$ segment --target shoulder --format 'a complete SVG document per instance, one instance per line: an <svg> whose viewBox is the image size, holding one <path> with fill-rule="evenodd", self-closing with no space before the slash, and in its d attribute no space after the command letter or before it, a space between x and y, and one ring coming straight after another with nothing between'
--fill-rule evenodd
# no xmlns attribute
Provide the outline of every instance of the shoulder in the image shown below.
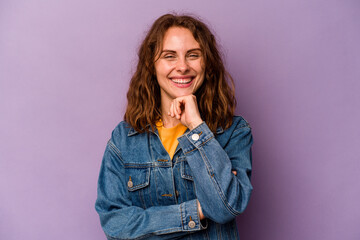
<svg viewBox="0 0 360 240"><path fill-rule="evenodd" d="M241 116L234 116L233 118L233 122L231 127L234 127L236 129L247 127L251 128L250 127L250 124Z"/></svg>
<svg viewBox="0 0 360 240"><path fill-rule="evenodd" d="M121 121L114 129L112 132L112 140L113 138L117 139L116 138L128 136L130 133L131 135L132 130L134 130L129 123L125 122L126 121Z"/></svg>
<svg viewBox="0 0 360 240"><path fill-rule="evenodd" d="M234 116L233 119L232 123L230 127L224 130L220 131L217 132L216 138L223 147L227 145L231 139L235 137L236 139L238 135L251 135L251 128L249 122L244 119L243 117L239 116Z"/></svg>
<svg viewBox="0 0 360 240"><path fill-rule="evenodd" d="M139 154L149 156L149 141L147 132L139 133L132 128L131 125L124 121L122 121L116 126L112 132L111 137L107 145L109 150L114 153L121 158L124 163L134 162L138 162L142 159L149 159L147 158L139 158Z"/></svg>
<svg viewBox="0 0 360 240"><path fill-rule="evenodd" d="M250 128L250 124L241 116L233 116L232 123L230 127L224 130L221 131L224 133L231 133L240 129L247 128L251 129Z"/></svg>
<svg viewBox="0 0 360 240"><path fill-rule="evenodd" d="M109 141L112 144L121 151L122 150L132 148L135 146L139 146L139 139L141 143L142 141L140 140L145 140L147 134L145 133L139 133L128 123L124 121L121 121L114 129L112 132L111 137Z"/></svg>

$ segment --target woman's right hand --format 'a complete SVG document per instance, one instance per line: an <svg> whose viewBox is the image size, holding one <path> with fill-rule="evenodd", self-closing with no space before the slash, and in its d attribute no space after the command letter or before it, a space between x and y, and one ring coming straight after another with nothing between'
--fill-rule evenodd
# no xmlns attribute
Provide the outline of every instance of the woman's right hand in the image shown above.
<svg viewBox="0 0 360 240"><path fill-rule="evenodd" d="M202 212L201 206L199 201L197 199L197 206L199 214L200 220L206 219L205 218L205 217Z"/></svg>
<svg viewBox="0 0 360 240"><path fill-rule="evenodd" d="M187 127L191 130L200 125L203 121L201 118L197 103L196 96L194 95L186 95L188 96L179 97L173 100L170 107L168 114L168 115L181 121L182 124Z"/></svg>

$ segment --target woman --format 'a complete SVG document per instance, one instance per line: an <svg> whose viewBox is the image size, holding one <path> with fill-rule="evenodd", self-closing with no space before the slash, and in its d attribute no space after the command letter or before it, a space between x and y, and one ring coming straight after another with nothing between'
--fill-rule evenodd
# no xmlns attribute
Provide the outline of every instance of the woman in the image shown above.
<svg viewBox="0 0 360 240"><path fill-rule="evenodd" d="M226 81L232 78L226 74L214 37L205 24L191 16L176 16L168 14L156 20L144 40L139 50L139 59L136 71L132 78L127 96L128 104L124 119L114 130L106 148L99 176L96 210L100 216L101 224L108 239L238 239L235 217L244 211L248 203L252 188L250 181L251 169L251 152L252 138L250 126L243 118L233 116L235 104L234 93Z"/></svg>

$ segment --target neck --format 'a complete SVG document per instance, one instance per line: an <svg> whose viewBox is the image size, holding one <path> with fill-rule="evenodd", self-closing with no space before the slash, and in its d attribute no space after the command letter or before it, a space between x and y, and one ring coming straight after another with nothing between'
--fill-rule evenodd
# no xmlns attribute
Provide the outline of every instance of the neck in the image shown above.
<svg viewBox="0 0 360 240"><path fill-rule="evenodd" d="M168 115L167 112L163 112L162 115L162 121L163 125L165 128L169 128L174 127L180 123L181 123L181 121Z"/></svg>

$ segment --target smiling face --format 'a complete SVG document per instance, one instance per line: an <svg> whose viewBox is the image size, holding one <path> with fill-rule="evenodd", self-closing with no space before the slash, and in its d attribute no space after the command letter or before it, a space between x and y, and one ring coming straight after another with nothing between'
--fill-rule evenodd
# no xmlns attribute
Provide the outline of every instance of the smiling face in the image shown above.
<svg viewBox="0 0 360 240"><path fill-rule="evenodd" d="M201 49L199 43L194 38L189 29L178 27L170 27L164 35L162 50L159 56L156 57L155 68L157 80L160 87L161 95L161 102L162 106L169 106L172 100L178 97L194 94L204 81L205 69Z"/></svg>

